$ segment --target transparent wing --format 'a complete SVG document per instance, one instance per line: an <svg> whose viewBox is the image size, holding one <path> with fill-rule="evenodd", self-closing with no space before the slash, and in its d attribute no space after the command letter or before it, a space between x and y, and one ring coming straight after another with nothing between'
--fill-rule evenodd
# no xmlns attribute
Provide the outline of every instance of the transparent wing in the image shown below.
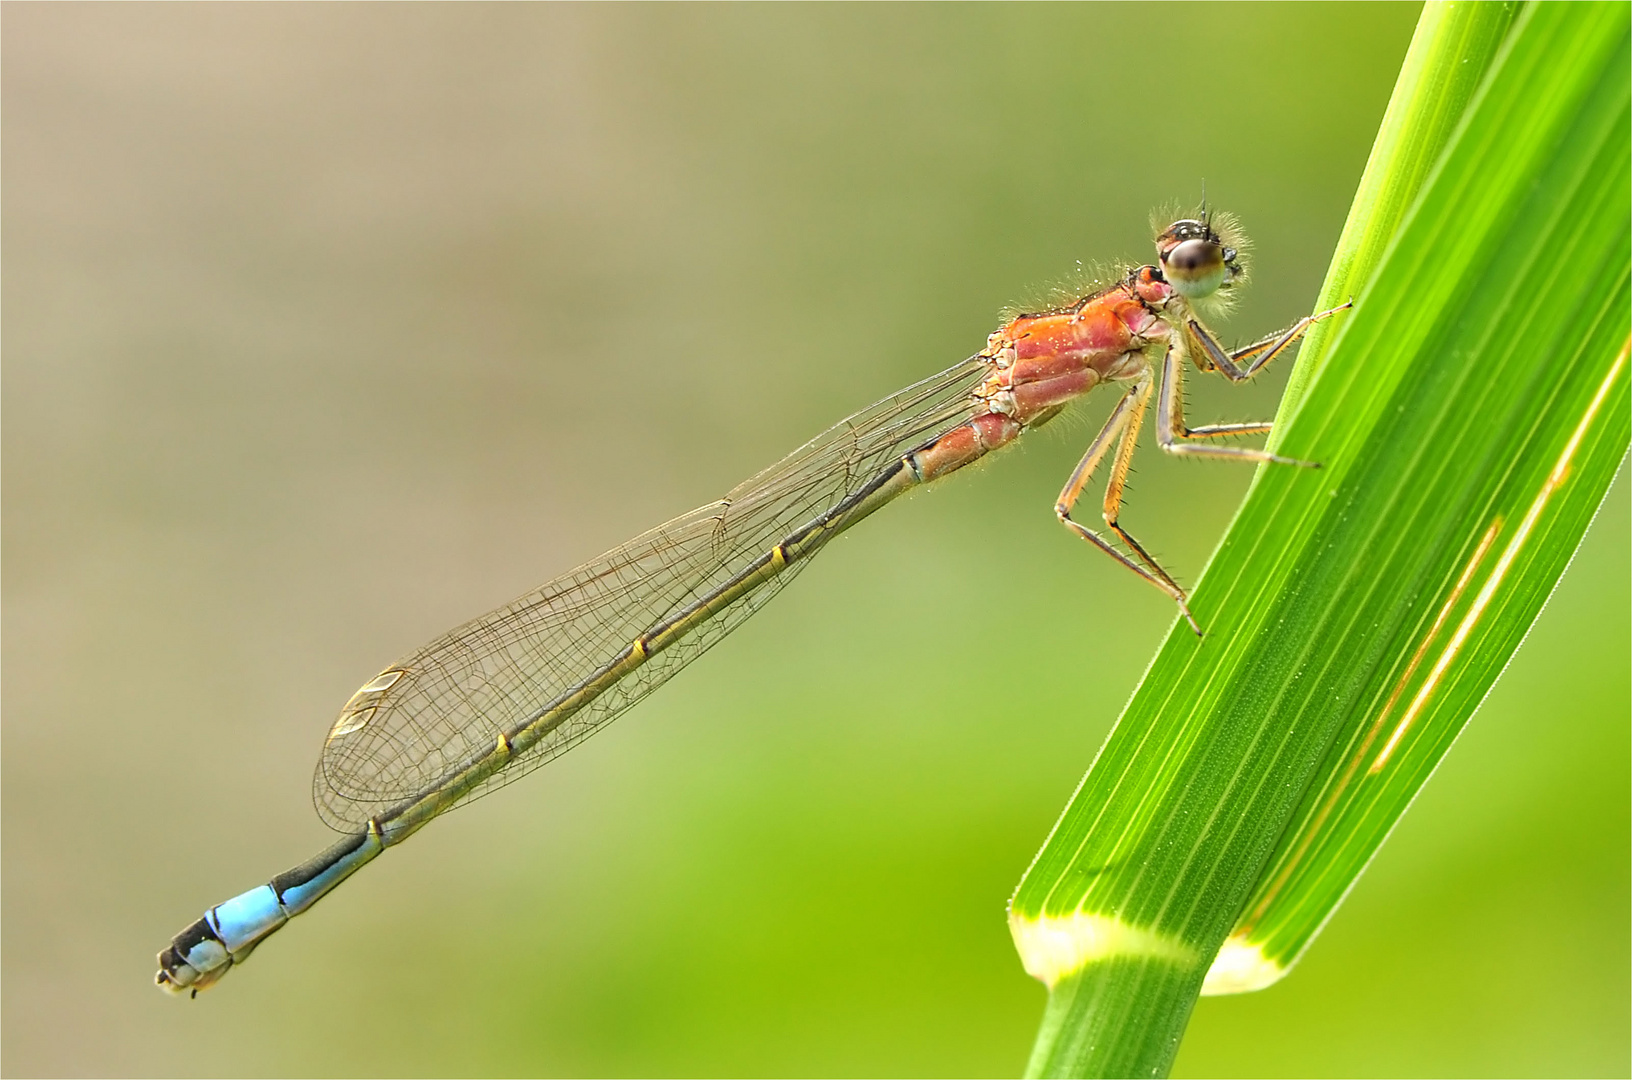
<svg viewBox="0 0 1632 1080"><path fill-rule="evenodd" d="M538 717L624 655L638 637L693 607L801 526L850 496L894 461L972 415L971 394L985 370L973 357L847 418L717 501L680 516L449 633L396 663L353 698L330 734L314 778L314 801L323 820L336 829L353 832L394 806L446 784L493 749L498 736ZM748 617L805 564L799 560L624 677L467 796L467 801L523 775L580 742L650 692Z"/></svg>

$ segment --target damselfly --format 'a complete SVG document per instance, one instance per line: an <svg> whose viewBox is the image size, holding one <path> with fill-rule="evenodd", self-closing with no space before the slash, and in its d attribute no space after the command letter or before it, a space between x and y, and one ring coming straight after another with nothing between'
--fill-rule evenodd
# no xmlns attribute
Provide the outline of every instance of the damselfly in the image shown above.
<svg viewBox="0 0 1632 1080"><path fill-rule="evenodd" d="M1234 223L1203 213L1173 222L1156 237L1158 260L1068 305L1010 318L975 355L844 420L719 500L681 516L449 633L372 677L345 705L327 737L314 779L314 799L322 820L346 836L320 855L208 911L159 954L158 985L175 992L208 988L290 918L304 911L362 865L451 808L519 777L578 743L631 706L747 618L833 538L896 497L966 466L1050 420L1101 382L1128 385L1062 490L1054 510L1063 525L1172 598L1198 635L1183 589L1118 522L1124 484L1144 415L1157 382L1156 440L1168 453L1297 465L1310 464L1257 449L1209 444L1215 437L1267 432L1268 422L1185 426L1181 380L1185 361L1234 381L1248 380L1336 307L1241 349L1226 349L1200 319L1197 308L1224 299L1244 278ZM1102 511L1109 537L1075 520L1074 504L1107 454L1112 458Z"/></svg>

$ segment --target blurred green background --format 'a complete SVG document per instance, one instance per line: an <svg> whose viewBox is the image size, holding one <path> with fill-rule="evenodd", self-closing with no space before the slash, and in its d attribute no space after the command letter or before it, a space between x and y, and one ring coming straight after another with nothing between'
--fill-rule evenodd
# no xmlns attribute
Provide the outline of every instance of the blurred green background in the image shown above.
<svg viewBox="0 0 1632 1080"><path fill-rule="evenodd" d="M1238 339L1286 325L1310 306L1414 25L1415 6L692 7L7 5L3 11L3 1058L7 1075L1004 1075L1023 1066L1045 998L1011 951L1003 905L1175 615L1169 602L1058 528L1050 505L1108 401L847 535L765 612L611 729L542 773L450 816L378 862L196 1002L152 989L153 954L205 908L302 860L331 840L309 806L310 772L327 725L355 687L398 654L653 524L714 497L832 421L981 347L1000 309L1096 260L1145 261L1151 208L1200 196L1240 214L1256 243L1253 286L1225 334ZM1623 477L1549 610L1470 730L1300 968L1267 993L1201 1002L1177 1066L1180 1075L1625 1075L1629 1062L1629 512ZM1125 521L1186 581L1198 574L1250 474L1144 452ZM1198 421L1270 416L1285 372L1243 389L1191 380Z"/></svg>

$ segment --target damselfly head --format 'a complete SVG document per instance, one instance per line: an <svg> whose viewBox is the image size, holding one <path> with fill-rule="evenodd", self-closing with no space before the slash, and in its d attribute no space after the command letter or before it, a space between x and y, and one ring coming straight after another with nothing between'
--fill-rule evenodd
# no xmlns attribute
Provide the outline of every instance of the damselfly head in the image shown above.
<svg viewBox="0 0 1632 1080"><path fill-rule="evenodd" d="M1163 277L1177 293L1189 300L1203 299L1230 288L1245 276L1239 258L1241 245L1231 226L1209 215L1199 219L1183 219L1173 222L1157 236L1156 244Z"/></svg>

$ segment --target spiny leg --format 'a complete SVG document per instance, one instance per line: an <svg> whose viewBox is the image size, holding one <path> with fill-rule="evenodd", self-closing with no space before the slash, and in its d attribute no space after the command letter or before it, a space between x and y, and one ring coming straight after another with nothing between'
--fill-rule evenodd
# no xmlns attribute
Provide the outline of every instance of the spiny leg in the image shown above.
<svg viewBox="0 0 1632 1080"><path fill-rule="evenodd" d="M1192 317L1186 321L1186 328L1190 336L1202 349L1210 360L1227 379L1239 382L1250 378L1294 343L1314 324L1352 306L1352 300L1331 309L1303 318L1286 330L1236 350L1226 351L1213 333ZM1240 363L1247 360L1252 361L1243 368Z"/></svg>
<svg viewBox="0 0 1632 1080"><path fill-rule="evenodd" d="M1149 397L1150 390L1148 383L1130 413L1118 444L1102 505L1102 515L1107 525L1148 568L1175 590L1179 588L1170 576L1119 523L1119 516L1127 479Z"/></svg>
<svg viewBox="0 0 1632 1080"><path fill-rule="evenodd" d="M1271 431L1274 424L1267 422L1244 422L1209 425L1196 428L1184 428L1181 437L1189 439L1197 439L1218 437L1232 435L1261 434ZM1180 402L1180 411L1182 420L1182 402Z"/></svg>
<svg viewBox="0 0 1632 1080"><path fill-rule="evenodd" d="M1194 429L1187 428L1184 421L1182 384L1184 355L1181 349L1170 345L1164 357L1161 392L1158 405L1157 432L1158 445L1165 451L1172 454L1288 464L1317 468L1319 464L1277 455L1261 449L1244 447L1201 445L1183 441L1231 434L1270 431L1271 424L1263 422L1215 425Z"/></svg>
<svg viewBox="0 0 1632 1080"><path fill-rule="evenodd" d="M1185 593L1160 566L1116 522L1120 501L1143 413L1151 391L1150 375L1148 370L1119 402L1104 426L1091 443L1060 494L1054 510L1061 523L1172 598L1198 637L1202 632L1189 611ZM1070 515L1076 501L1110 446L1121 436L1104 504L1106 522L1145 565L1131 559L1098 533L1076 521Z"/></svg>

